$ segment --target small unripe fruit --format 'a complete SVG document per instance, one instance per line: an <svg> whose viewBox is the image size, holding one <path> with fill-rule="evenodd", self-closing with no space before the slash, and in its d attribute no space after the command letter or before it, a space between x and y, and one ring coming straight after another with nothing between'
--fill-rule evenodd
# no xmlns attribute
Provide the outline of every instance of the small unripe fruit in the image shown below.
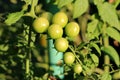
<svg viewBox="0 0 120 80"><path fill-rule="evenodd" d="M54 44L57 51L61 52L65 52L68 48L69 42L68 43L67 39L63 38L59 38L57 39L56 39Z"/></svg>
<svg viewBox="0 0 120 80"><path fill-rule="evenodd" d="M63 29L66 25L68 21L68 19L67 15L63 12L59 12L57 13L53 16L52 23L61 25L61 26Z"/></svg>
<svg viewBox="0 0 120 80"><path fill-rule="evenodd" d="M61 26L57 24L51 24L53 25L49 26L48 30L48 34L50 37L50 38L54 39L61 38L63 34L63 30Z"/></svg>
<svg viewBox="0 0 120 80"><path fill-rule="evenodd" d="M74 72L78 74L80 74L82 72L82 68L80 64L75 64L73 68Z"/></svg>
<svg viewBox="0 0 120 80"><path fill-rule="evenodd" d="M75 61L75 57L73 53L71 52L65 52L64 55L64 63L68 65L74 64L72 63Z"/></svg>
<svg viewBox="0 0 120 80"><path fill-rule="evenodd" d="M33 29L38 33L42 33L46 32L49 26L49 22L46 18L42 17L38 17L40 18L36 18L33 23Z"/></svg>
<svg viewBox="0 0 120 80"><path fill-rule="evenodd" d="M65 28L65 34L69 37L74 37L78 35L80 31L80 29L79 25L75 22L71 22L67 24Z"/></svg>

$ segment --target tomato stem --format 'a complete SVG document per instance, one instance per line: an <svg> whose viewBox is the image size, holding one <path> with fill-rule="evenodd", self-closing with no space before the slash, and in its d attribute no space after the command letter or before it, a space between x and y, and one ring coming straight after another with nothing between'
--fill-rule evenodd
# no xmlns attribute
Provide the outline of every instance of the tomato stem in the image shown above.
<svg viewBox="0 0 120 80"><path fill-rule="evenodd" d="M103 42L105 47L109 45L109 41L108 37L106 33L107 24L105 23L104 22L103 29ZM105 65L109 65L110 63L110 59L108 55L104 55L104 61L105 67L104 65L104 71L109 72L109 68L111 67Z"/></svg>
<svg viewBox="0 0 120 80"><path fill-rule="evenodd" d="M29 59L26 59L26 74L30 73L29 72Z"/></svg>
<svg viewBox="0 0 120 80"><path fill-rule="evenodd" d="M71 47L70 45L69 48L73 53L78 62L82 65L82 63L78 57L75 52Z"/></svg>
<svg viewBox="0 0 120 80"><path fill-rule="evenodd" d="M103 74L104 72L102 69L98 68L96 68L95 71L96 73Z"/></svg>
<svg viewBox="0 0 120 80"><path fill-rule="evenodd" d="M33 18L36 18L37 17L35 13L35 9L36 3L39 1L37 0L32 0L31 2L31 6L30 11L25 14L25 16L29 16Z"/></svg>
<svg viewBox="0 0 120 80"><path fill-rule="evenodd" d="M31 40L31 26L28 26L29 28L28 41L28 51L26 57L26 74L28 75L30 72L30 68L31 54L31 48L30 50L31 44L30 46ZM30 12L29 11L28 15L34 18L36 17L34 9L38 2L38 0L32 0Z"/></svg>
<svg viewBox="0 0 120 80"><path fill-rule="evenodd" d="M29 73L30 75L30 67L31 55L31 48L30 50L31 44L30 46L31 40L31 26L28 26L29 28L28 41L28 50L26 56L26 73L25 71L26 75L26 78L30 76Z"/></svg>
<svg viewBox="0 0 120 80"><path fill-rule="evenodd" d="M36 17L35 12L34 8L35 10L35 4L36 0L32 0L31 11L30 9L30 14L32 17Z"/></svg>

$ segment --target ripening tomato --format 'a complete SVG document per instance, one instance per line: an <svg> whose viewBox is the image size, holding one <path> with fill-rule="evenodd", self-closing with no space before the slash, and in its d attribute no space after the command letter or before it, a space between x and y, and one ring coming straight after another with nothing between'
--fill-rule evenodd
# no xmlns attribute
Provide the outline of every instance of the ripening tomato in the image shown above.
<svg viewBox="0 0 120 80"><path fill-rule="evenodd" d="M51 24L53 25L49 26L48 31L48 35L53 39L61 38L63 34L63 30L61 26L57 24Z"/></svg>
<svg viewBox="0 0 120 80"><path fill-rule="evenodd" d="M47 41L47 34L41 34L39 42L42 47L47 48L47 44L48 46Z"/></svg>
<svg viewBox="0 0 120 80"><path fill-rule="evenodd" d="M46 32L49 26L49 22L46 18L42 17L38 17L40 18L36 18L33 22L33 29L38 33L42 33Z"/></svg>
<svg viewBox="0 0 120 80"><path fill-rule="evenodd" d="M65 64L69 65L73 64L74 60L75 62L75 57L73 53L71 52L65 52L64 55L63 59L64 59Z"/></svg>
<svg viewBox="0 0 120 80"><path fill-rule="evenodd" d="M74 37L78 35L80 30L80 29L79 25L75 22L71 22L67 24L65 28L65 34L69 37Z"/></svg>
<svg viewBox="0 0 120 80"><path fill-rule="evenodd" d="M68 19L67 15L63 12L58 12L53 16L52 21L53 23L61 25L62 28L64 28L68 21Z"/></svg>
<svg viewBox="0 0 120 80"><path fill-rule="evenodd" d="M54 44L57 51L61 52L65 52L68 48L69 43L66 38L59 38L57 39L56 39Z"/></svg>

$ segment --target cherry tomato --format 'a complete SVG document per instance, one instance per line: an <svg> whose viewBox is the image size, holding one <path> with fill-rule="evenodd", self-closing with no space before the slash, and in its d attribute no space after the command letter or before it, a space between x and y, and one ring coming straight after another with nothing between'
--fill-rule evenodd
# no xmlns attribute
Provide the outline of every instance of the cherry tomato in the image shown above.
<svg viewBox="0 0 120 80"><path fill-rule="evenodd" d="M57 12L53 17L52 21L53 23L61 25L62 28L64 28L68 21L68 19L67 15L63 12Z"/></svg>
<svg viewBox="0 0 120 80"><path fill-rule="evenodd" d="M65 52L64 56L64 60L65 64L69 65L73 64L74 60L75 62L75 57L73 53L71 52Z"/></svg>
<svg viewBox="0 0 120 80"><path fill-rule="evenodd" d="M73 69L75 73L80 74L82 72L82 68L80 64L78 64L78 63L74 65Z"/></svg>
<svg viewBox="0 0 120 80"><path fill-rule="evenodd" d="M36 18L33 23L33 29L38 33L42 33L46 32L49 26L49 22L46 18L42 17L38 17L40 18Z"/></svg>
<svg viewBox="0 0 120 80"><path fill-rule="evenodd" d="M61 38L63 34L63 30L61 26L57 24L51 24L53 25L49 26L48 31L48 35L53 39Z"/></svg>
<svg viewBox="0 0 120 80"><path fill-rule="evenodd" d="M57 51L61 52L65 52L68 48L69 43L66 38L59 38L57 39L56 39L54 44Z"/></svg>
<svg viewBox="0 0 120 80"><path fill-rule="evenodd" d="M74 37L78 35L80 30L80 29L79 25L75 22L71 22L67 24L65 28L65 34L69 37Z"/></svg>

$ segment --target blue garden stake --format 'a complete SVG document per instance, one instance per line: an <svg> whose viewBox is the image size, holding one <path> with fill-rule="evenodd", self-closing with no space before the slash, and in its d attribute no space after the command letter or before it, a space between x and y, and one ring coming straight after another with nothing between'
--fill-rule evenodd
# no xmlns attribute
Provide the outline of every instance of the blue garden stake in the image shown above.
<svg viewBox="0 0 120 80"><path fill-rule="evenodd" d="M63 63L62 59L63 61L63 53L61 52L59 52L54 48L53 39L48 39L48 48L49 58L50 62L49 60L50 64L50 68L52 68L54 72L53 73L52 75L54 76L58 76L61 80L64 79L64 74L63 76L64 72L64 67L59 65L60 62L61 64L61 60ZM59 11L59 10L56 5L48 4L46 6L46 10L54 14ZM51 0L46 0L46 3L49 3L50 1Z"/></svg>
<svg viewBox="0 0 120 80"><path fill-rule="evenodd" d="M50 63L50 67L53 69L54 73L53 71L53 76L57 76L61 79L65 78L64 77L63 73L64 75L64 70L63 66L58 65L60 62L61 64L61 60L63 63L62 59L63 61L63 53L61 52L57 52L57 51L54 47L53 40L52 39L48 39L48 43L49 55Z"/></svg>

